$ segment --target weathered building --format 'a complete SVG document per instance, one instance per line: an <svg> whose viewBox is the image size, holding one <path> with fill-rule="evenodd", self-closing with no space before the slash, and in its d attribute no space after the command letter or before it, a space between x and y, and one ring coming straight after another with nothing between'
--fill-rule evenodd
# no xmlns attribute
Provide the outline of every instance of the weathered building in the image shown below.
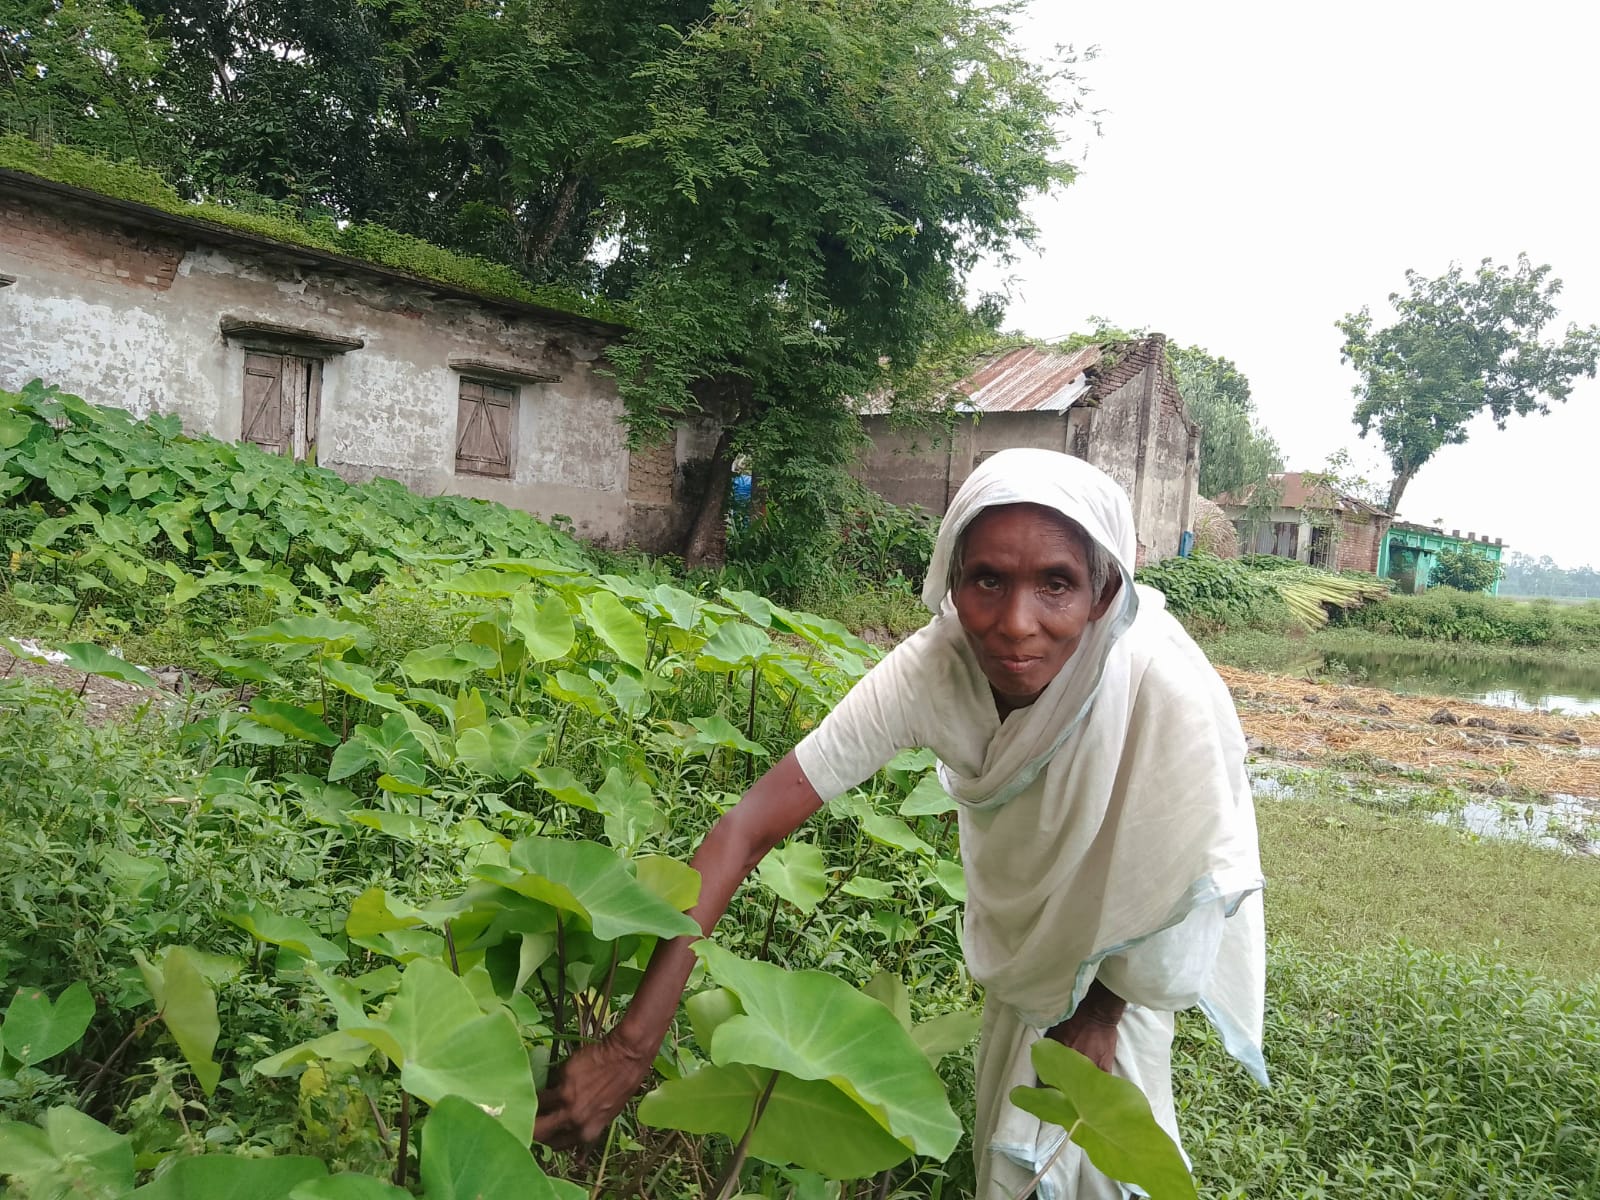
<svg viewBox="0 0 1600 1200"><path fill-rule="evenodd" d="M188 430L312 459L354 481L383 474L425 493L450 492L494 500L546 516L568 515L579 533L603 542L660 548L682 534L693 514L681 489L685 465L710 456L718 431L714 421L683 424L668 444L629 454L616 386L603 371L607 347L623 332L619 327L551 308L485 295L376 264L10 171L0 169L0 386L16 389L36 376L96 403L119 406L136 414L177 413Z"/></svg>
<svg viewBox="0 0 1600 1200"><path fill-rule="evenodd" d="M1326 477L1314 473L1294 472L1271 475L1264 487L1252 487L1241 494L1220 496L1216 499L1237 529L1241 553L1277 555L1333 570L1354 570L1380 575L1382 549L1391 518L1384 510L1338 490Z"/></svg>
<svg viewBox="0 0 1600 1200"><path fill-rule="evenodd" d="M1141 561L1177 555L1198 494L1199 428L1190 418L1165 352L1166 339L1158 334L1138 340L1063 351L1049 346L1023 346L992 357L959 386L962 393L948 437L899 428L885 412L868 411L862 418L873 445L856 470L863 482L893 503L920 505L941 515L962 483L977 465L1001 449L1020 447L1048 448L1080 457L1107 472L1126 489L1133 504Z"/></svg>
<svg viewBox="0 0 1600 1200"><path fill-rule="evenodd" d="M1448 534L1441 528L1397 521L1390 526L1383 543L1378 571L1381 576L1395 580L1397 590L1404 593L1420 593L1432 584L1432 573L1441 550L1467 550L1497 564L1501 561L1504 547L1501 539L1469 532L1464 537L1458 529ZM1499 576L1487 590L1491 594L1499 594Z"/></svg>

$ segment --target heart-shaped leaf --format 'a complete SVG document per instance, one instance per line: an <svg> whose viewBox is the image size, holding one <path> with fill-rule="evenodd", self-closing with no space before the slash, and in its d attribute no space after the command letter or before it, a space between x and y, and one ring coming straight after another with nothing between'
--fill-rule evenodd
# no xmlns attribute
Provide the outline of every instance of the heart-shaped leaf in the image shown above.
<svg viewBox="0 0 1600 1200"><path fill-rule="evenodd" d="M534 837L514 843L509 858L511 868L478 867L478 876L585 920L596 937L608 941L632 934L651 934L662 937L699 934L699 925L641 884L613 851L595 843Z"/></svg>
<svg viewBox="0 0 1600 1200"><path fill-rule="evenodd" d="M1012 1104L1067 1131L1074 1142L1081 1146L1095 1167L1112 1178L1141 1188L1153 1200L1198 1200L1194 1183L1177 1145L1155 1120L1148 1101L1137 1085L1098 1069L1087 1057L1047 1037L1035 1043L1030 1056L1043 1088L1017 1087L1009 1094Z"/></svg>
<svg viewBox="0 0 1600 1200"><path fill-rule="evenodd" d="M94 1000L86 984L79 980L67 987L53 1003L40 988L19 988L6 1011L0 1035L6 1053L24 1065L31 1065L45 1061L75 1045L87 1029L95 1013Z"/></svg>
<svg viewBox="0 0 1600 1200"><path fill-rule="evenodd" d="M91 643L67 643L58 648L66 657L66 665L78 670L116 680L158 690L163 686L146 672L101 648Z"/></svg>
<svg viewBox="0 0 1600 1200"><path fill-rule="evenodd" d="M584 1200L588 1191L571 1183L549 1179L538 1166L523 1143L483 1111L481 1107L458 1096L447 1096L434 1106L423 1126L420 1174L426 1200L491 1200L502 1197L523 1200Z"/></svg>
<svg viewBox="0 0 1600 1200"><path fill-rule="evenodd" d="M498 718L485 725L466 729L456 740L456 753L462 763L478 774L507 781L515 780L533 769L547 746L549 739L548 728L543 725L535 725L520 717Z"/></svg>
<svg viewBox="0 0 1600 1200"><path fill-rule="evenodd" d="M211 1095L221 1078L221 1067L211 1058L220 1030L215 993L205 978L198 961L187 947L170 946L158 968L135 951L139 969L163 1022L177 1043L207 1096Z"/></svg>
<svg viewBox="0 0 1600 1200"><path fill-rule="evenodd" d="M758 877L761 883L805 913L813 912L827 892L827 881L823 857L819 848L809 843L792 842L767 853L758 866Z"/></svg>
<svg viewBox="0 0 1600 1200"><path fill-rule="evenodd" d="M642 671L647 668L648 638L644 622L610 592L602 591L582 598L581 603L585 618L590 627L622 661Z"/></svg>
<svg viewBox="0 0 1600 1200"><path fill-rule="evenodd" d="M571 651L575 638L574 624L565 603L557 593L550 592L537 602L532 591L524 589L512 597L510 625L523 640L528 657L537 662L545 662L563 658Z"/></svg>
<svg viewBox="0 0 1600 1200"><path fill-rule="evenodd" d="M9 1121L0 1122L0 1177L10 1176L26 1195L36 1197L84 1197L93 1200L110 1200L128 1195L136 1179L132 1142L72 1107L58 1106L45 1113L41 1127Z"/></svg>
<svg viewBox="0 0 1600 1200"><path fill-rule="evenodd" d="M307 1181L326 1176L326 1166L318 1159L301 1156L249 1158L224 1153L178 1158L159 1178L131 1193L131 1200L217 1200L220 1196L233 1200L287 1200L294 1189Z"/></svg>

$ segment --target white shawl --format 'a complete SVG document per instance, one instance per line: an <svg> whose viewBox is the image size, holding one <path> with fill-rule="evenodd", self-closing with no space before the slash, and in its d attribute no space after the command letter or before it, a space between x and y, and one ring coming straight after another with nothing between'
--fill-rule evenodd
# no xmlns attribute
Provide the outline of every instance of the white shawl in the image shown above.
<svg viewBox="0 0 1600 1200"><path fill-rule="evenodd" d="M1032 1081L1027 1058L1032 1041L1073 1012L1096 976L1142 1011L1168 1011L1198 1003L1219 1030L1229 1051L1265 1083L1261 1042L1264 1002L1263 883L1240 724L1225 687L1156 591L1132 583L1135 537L1129 498L1113 480L1084 461L1050 451L1015 449L989 457L963 484L942 523L923 596L936 617L878 664L795 750L803 771L825 799L871 776L897 749L928 745L938 754L940 779L960 806L962 856L968 890L964 954L990 1005L976 1136L982 1177L994 1149L997 1186L1047 1158L1062 1136L1005 1101L1010 1081ZM1086 628L1072 658L1033 704L1002 718L948 596L949 571L963 530L985 508L1019 503L1047 506L1077 523L1113 560L1123 584L1109 612ZM1168 1086L1164 1046L1150 1045L1147 1095ZM1072 1193L1060 1163L1040 1186L1046 1198ZM1146 1020L1126 1020L1130 1053Z"/></svg>
<svg viewBox="0 0 1600 1200"><path fill-rule="evenodd" d="M1098 972L1122 981L1144 977L1147 994L1123 994L1132 1003L1165 1008L1197 1003L1217 1027L1228 1049L1263 1083L1264 938L1260 891L1263 881L1241 729L1227 690L1193 642L1166 610L1164 596L1132 582L1135 536L1129 499L1114 481L1084 461L1049 451L1018 449L991 456L963 484L941 526L923 597L937 615L925 634L973 665L964 682L941 697L940 721L993 721L994 701L971 656L947 592L951 565L962 531L985 508L1020 503L1042 504L1078 523L1112 558L1124 582L1110 611L1087 628L1071 660L1033 705L1009 714L990 738L979 769L966 773L941 760L940 778L959 805L968 894L963 945L970 968L990 998L1015 1010L1037 1033L1016 1039L1008 1053L1026 1056L1033 1039L1074 1011ZM1214 958L1183 984L1150 978L1151 956L1138 963L1137 948L1172 930L1212 905L1226 915ZM1049 1131L1005 1101L980 1135L1027 1166L1052 1142ZM1169 935L1154 961L1184 954ZM1009 1077L1031 1078L1026 1064L1013 1063Z"/></svg>

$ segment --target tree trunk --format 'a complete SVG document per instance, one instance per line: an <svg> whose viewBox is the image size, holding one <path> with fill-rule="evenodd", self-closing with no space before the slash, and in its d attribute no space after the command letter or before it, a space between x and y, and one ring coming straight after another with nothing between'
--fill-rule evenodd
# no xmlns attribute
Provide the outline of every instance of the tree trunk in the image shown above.
<svg viewBox="0 0 1600 1200"><path fill-rule="evenodd" d="M1391 484L1386 505L1387 511L1393 515L1397 514L1400 500L1409 483L1414 478L1417 469L1413 467L1405 469L1397 473Z"/></svg>
<svg viewBox="0 0 1600 1200"><path fill-rule="evenodd" d="M725 561L726 541L725 509L732 477L731 429L725 425L720 434L709 468L705 492L698 512L685 543L684 556L686 567L720 566Z"/></svg>

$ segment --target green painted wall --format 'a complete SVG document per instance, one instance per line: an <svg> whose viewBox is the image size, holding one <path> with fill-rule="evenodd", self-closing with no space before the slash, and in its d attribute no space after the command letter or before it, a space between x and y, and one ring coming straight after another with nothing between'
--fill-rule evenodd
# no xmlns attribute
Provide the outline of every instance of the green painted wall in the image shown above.
<svg viewBox="0 0 1600 1200"><path fill-rule="evenodd" d="M1497 544L1455 537L1436 531L1422 532L1391 527L1386 533L1380 552L1378 570L1380 577L1395 578L1402 583L1401 590L1424 591L1430 584L1431 571L1438 552L1448 547L1466 547L1483 557L1499 563L1504 547ZM1498 594L1499 580L1489 590L1490 594Z"/></svg>

